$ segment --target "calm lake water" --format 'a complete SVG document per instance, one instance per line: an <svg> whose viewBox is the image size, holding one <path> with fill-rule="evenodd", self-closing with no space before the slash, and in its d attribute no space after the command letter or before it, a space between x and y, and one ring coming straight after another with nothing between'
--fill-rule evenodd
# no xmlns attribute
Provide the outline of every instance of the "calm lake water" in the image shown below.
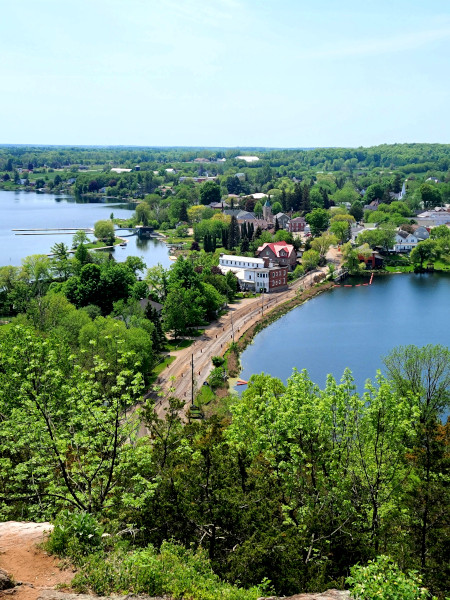
<svg viewBox="0 0 450 600"><path fill-rule="evenodd" d="M259 333L241 356L242 369L240 377L247 381L252 374L264 372L285 381L291 374L294 367L307 370L312 380L323 388L329 372L339 380L347 366L351 369L360 392L363 388L367 378L373 379L377 369L382 369L382 357L387 355L395 346L413 344L420 346L431 344L449 345L450 331L450 276L438 274L402 274L375 277L372 285L367 287L335 288L293 310ZM243 386L236 389L241 393Z"/></svg>
<svg viewBox="0 0 450 600"><path fill-rule="evenodd" d="M114 203L95 203L77 202L74 197L22 192L0 191L0 265L20 265L23 257L33 254L49 254L52 244L62 242L71 247L72 236L61 233L54 235L15 235L14 229L27 229L82 228L93 227L96 221L109 218L112 212L116 218L130 218L135 207ZM169 258L167 246L162 242L155 239L141 240L136 236L126 238L130 241L125 248L117 247L113 253L115 260L122 261L129 255L142 256L148 267L159 263L168 268L172 263Z"/></svg>

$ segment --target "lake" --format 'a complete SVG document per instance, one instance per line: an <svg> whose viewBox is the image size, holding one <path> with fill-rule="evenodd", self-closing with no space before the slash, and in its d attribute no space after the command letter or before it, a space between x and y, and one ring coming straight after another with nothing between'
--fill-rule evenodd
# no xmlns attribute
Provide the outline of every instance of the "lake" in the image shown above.
<svg viewBox="0 0 450 600"><path fill-rule="evenodd" d="M29 229L84 228L93 227L96 221L109 218L112 212L116 218L130 218L134 209L133 205L120 204L116 201L111 203L107 202L80 202L69 196L59 196L29 192L12 192L0 190L0 266L8 265L19 266L23 257L33 254L48 254L54 243L63 242L70 247L73 236L61 233L49 235L15 235L14 229ZM125 238L129 241L126 247L117 247L113 252L114 258L121 262L129 255L142 256L148 267L161 263L167 269L171 264L166 244L156 239L140 239L136 236Z"/></svg>
<svg viewBox="0 0 450 600"><path fill-rule="evenodd" d="M373 379L377 369L382 369L382 359L396 346L413 344L419 346L430 344L449 345L450 329L449 295L450 289L450 277L443 274L399 274L374 277L373 285L365 287L341 287L332 289L296 308L257 334L253 342L241 355L242 370L240 377L247 381L252 374L264 372L286 381L294 367L307 370L312 380L323 389L328 372L340 379L346 366L351 368L360 392L367 378ZM236 391L243 391L241 385Z"/></svg>

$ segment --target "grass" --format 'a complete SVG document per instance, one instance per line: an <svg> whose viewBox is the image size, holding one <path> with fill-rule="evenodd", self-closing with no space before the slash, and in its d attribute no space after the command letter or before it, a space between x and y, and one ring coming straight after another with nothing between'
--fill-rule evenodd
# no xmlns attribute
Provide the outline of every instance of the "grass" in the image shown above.
<svg viewBox="0 0 450 600"><path fill-rule="evenodd" d="M171 340L166 343L166 349L170 352L180 350L186 348L190 346L194 343L194 340L186 339L182 339L180 340Z"/></svg>
<svg viewBox="0 0 450 600"><path fill-rule="evenodd" d="M203 406L208 404L215 399L215 395L209 385L203 385L200 390L196 397L195 402L196 406Z"/></svg>
<svg viewBox="0 0 450 600"><path fill-rule="evenodd" d="M151 384L155 382L158 377L176 358L175 356L167 355L159 364L155 366L149 378L149 383Z"/></svg>

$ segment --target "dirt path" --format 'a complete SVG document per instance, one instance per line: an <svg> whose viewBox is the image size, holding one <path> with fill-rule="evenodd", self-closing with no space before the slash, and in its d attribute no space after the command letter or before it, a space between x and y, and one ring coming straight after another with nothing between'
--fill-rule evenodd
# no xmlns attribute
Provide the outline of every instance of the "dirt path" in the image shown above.
<svg viewBox="0 0 450 600"><path fill-rule="evenodd" d="M58 559L51 557L36 546L44 540L46 534L51 528L50 523L39 523L5 522L0 524L0 567L13 577L15 582L23 582L23 585L16 587L12 596L13 600L36 600L42 591L48 589L54 589L58 584L70 582L74 574L71 570L62 570L58 568Z"/></svg>
<svg viewBox="0 0 450 600"><path fill-rule="evenodd" d="M194 394L199 390L208 377L212 369L211 357L217 355L222 355L233 340L233 335L236 340L248 329L260 320L262 316L273 310L278 305L295 297L300 287L307 288L313 286L313 279L319 271L315 271L303 278L294 282L287 291L264 295L258 298L246 299L236 304L230 304L228 313L205 328L204 334L189 347L173 353L177 357L160 376L156 383L166 392L172 385L175 389L174 395L186 402L186 409L190 406L192 392L191 361L193 355L195 385ZM155 401L155 409L159 417L163 418L167 407L167 400L162 399ZM324 267L321 271L326 272L328 268Z"/></svg>

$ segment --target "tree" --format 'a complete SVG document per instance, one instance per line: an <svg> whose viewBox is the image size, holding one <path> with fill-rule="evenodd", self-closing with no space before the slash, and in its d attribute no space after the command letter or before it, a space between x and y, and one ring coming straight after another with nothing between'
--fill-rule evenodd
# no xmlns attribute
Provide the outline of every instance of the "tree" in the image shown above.
<svg viewBox="0 0 450 600"><path fill-rule="evenodd" d="M94 228L94 234L97 239L103 241L109 245L113 245L115 238L114 224L109 220L100 220L95 223Z"/></svg>
<svg viewBox="0 0 450 600"><path fill-rule="evenodd" d="M420 193L424 208L433 208L436 206L442 206L442 196L438 187L427 183L425 183L420 186Z"/></svg>
<svg viewBox="0 0 450 600"><path fill-rule="evenodd" d="M350 238L351 232L350 227L350 223L345 220L343 221L336 221L332 222L330 226L330 230L336 237L340 243L346 243Z"/></svg>
<svg viewBox="0 0 450 600"><path fill-rule="evenodd" d="M119 372L110 386L103 386L102 376L109 367L104 361L96 359L93 371L86 371L81 368L77 357L65 344L49 338L43 339L30 329L17 326L0 339L0 435L3 457L8 457L7 463L3 460L0 469L2 482L3 502L21 504L25 507L30 502L42 507L74 508L88 512L101 511L116 482L117 473L122 461L122 453L135 438L139 420L130 412L127 417L126 409L138 401L142 388L142 378L127 371ZM119 364L123 361L119 350Z"/></svg>
<svg viewBox="0 0 450 600"><path fill-rule="evenodd" d="M22 268L21 272L22 278L26 280L31 287L35 295L42 295L51 278L51 260L47 255L36 254L25 257L22 261Z"/></svg>
<svg viewBox="0 0 450 600"><path fill-rule="evenodd" d="M135 213L136 213L136 217L138 222L144 226L148 226L151 219L151 212L150 208L147 203L142 202L137 205Z"/></svg>
<svg viewBox="0 0 450 600"><path fill-rule="evenodd" d="M221 198L220 186L215 183L211 181L207 181L201 185L200 190L200 200L203 205L207 205L214 202L220 202Z"/></svg>
<svg viewBox="0 0 450 600"><path fill-rule="evenodd" d="M379 184L377 183L369 186L366 190L366 192L364 198L366 204L370 204L372 201L377 200L381 201L384 191L383 187Z"/></svg>
<svg viewBox="0 0 450 600"><path fill-rule="evenodd" d="M415 420L413 427L415 434L415 451L411 454L413 464L419 477L415 479L411 491L411 501L414 511L418 516L419 525L416 540L416 547L421 559L421 568L425 569L430 559L430 546L434 533L445 527L446 506L448 506L448 488L443 479L445 449L440 441L443 433L439 424L441 417L450 407L450 353L447 347L428 345L420 348L413 345L396 348L383 360L389 377L399 395L407 399L413 409L417 408L419 418Z"/></svg>
<svg viewBox="0 0 450 600"><path fill-rule="evenodd" d="M190 328L201 323L206 313L199 303L199 295L197 289L187 289L180 284L171 286L164 303L163 314L163 322L165 331L173 331L175 339L188 333Z"/></svg>
<svg viewBox="0 0 450 600"><path fill-rule="evenodd" d="M77 248L80 244L84 244L88 243L89 239L85 231L83 230L78 230L74 235L72 239L72 246L73 248Z"/></svg>
<svg viewBox="0 0 450 600"><path fill-rule="evenodd" d="M331 245L337 244L337 238L333 235L327 234L329 233L324 233L324 234L316 238L311 241L311 248L319 253L320 258L324 258L326 254Z"/></svg>
<svg viewBox="0 0 450 600"><path fill-rule="evenodd" d="M423 269L423 263L433 259L436 253L437 245L435 241L430 239L427 239L417 244L416 248L413 248L410 254L410 258L412 263L421 270Z"/></svg>
<svg viewBox="0 0 450 600"><path fill-rule="evenodd" d="M72 265L69 259L68 248L63 242L57 243L52 246L51 251L53 255L52 260L52 267L57 277L58 277L64 280L68 278L68 277L72 271Z"/></svg>
<svg viewBox="0 0 450 600"><path fill-rule="evenodd" d="M359 201L355 201L351 206L349 210L349 214L353 216L356 222L362 221L364 214L363 208L360 202Z"/></svg>
<svg viewBox="0 0 450 600"><path fill-rule="evenodd" d="M277 201L278 202L274 202L272 206L272 213L275 215L283 211L281 203Z"/></svg>
<svg viewBox="0 0 450 600"><path fill-rule="evenodd" d="M319 208L312 210L312 212L308 214L304 217L310 226L312 234L316 236L327 229L329 224L329 214L327 210Z"/></svg>
<svg viewBox="0 0 450 600"><path fill-rule="evenodd" d="M263 213L263 208L261 202L258 201L255 205L254 210L255 216L257 216L257 218L261 218Z"/></svg>
<svg viewBox="0 0 450 600"><path fill-rule="evenodd" d="M234 215L231 217L231 221L228 232L228 245L229 249L233 249L239 245L240 237L239 225L237 219Z"/></svg>
<svg viewBox="0 0 450 600"><path fill-rule="evenodd" d="M307 271L313 270L317 267L320 258L319 254L316 250L312 249L304 252L302 256L302 264L306 272Z"/></svg>

